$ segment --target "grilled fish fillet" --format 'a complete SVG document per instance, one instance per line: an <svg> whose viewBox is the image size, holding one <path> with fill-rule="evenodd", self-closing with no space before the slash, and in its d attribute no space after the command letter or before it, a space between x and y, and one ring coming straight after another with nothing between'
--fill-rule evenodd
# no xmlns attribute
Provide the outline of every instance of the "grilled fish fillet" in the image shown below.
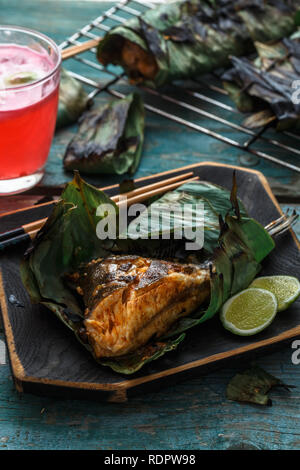
<svg viewBox="0 0 300 470"><path fill-rule="evenodd" d="M145 51L137 45L127 40L125 40L122 46L121 60L124 65L130 72L130 83L137 84L145 79L154 79L158 71L158 69L155 58L150 54Z"/></svg>
<svg viewBox="0 0 300 470"><path fill-rule="evenodd" d="M210 294L210 275L208 267L203 267L190 264L182 264L134 256L112 256L105 259L94 260L81 268L79 272L70 275L69 280L83 299L86 308L84 324L88 340L94 351L95 357L114 357L123 355L131 352L143 345L153 336L159 337L168 331L172 324L179 318L187 315L208 299Z"/></svg>

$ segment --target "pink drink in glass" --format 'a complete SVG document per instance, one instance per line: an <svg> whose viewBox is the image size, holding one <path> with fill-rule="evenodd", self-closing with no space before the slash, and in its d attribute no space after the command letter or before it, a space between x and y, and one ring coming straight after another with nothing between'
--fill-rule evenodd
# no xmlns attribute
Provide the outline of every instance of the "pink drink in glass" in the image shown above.
<svg viewBox="0 0 300 470"><path fill-rule="evenodd" d="M59 75L60 55L55 45L51 40L37 33L25 31L25 38L20 37L21 30L16 28L12 34L7 34L7 43L1 36L1 28L10 32L12 27L0 27L0 194L9 194L19 192L34 186L43 176L43 168L46 162L54 132L57 112L59 84ZM13 40L17 38L19 43L13 42L8 42L11 36Z"/></svg>

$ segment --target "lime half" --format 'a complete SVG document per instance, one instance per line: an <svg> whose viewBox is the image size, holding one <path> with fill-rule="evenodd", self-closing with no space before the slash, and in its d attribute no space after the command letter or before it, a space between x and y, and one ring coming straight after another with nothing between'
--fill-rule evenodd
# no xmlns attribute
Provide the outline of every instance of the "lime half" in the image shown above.
<svg viewBox="0 0 300 470"><path fill-rule="evenodd" d="M248 288L229 299L223 306L221 312L221 320L224 327L233 333L242 336L248 336L256 334L266 328L273 320L277 311L277 301L274 294L266 290L258 288Z"/></svg>
<svg viewBox="0 0 300 470"><path fill-rule="evenodd" d="M296 300L300 293L300 283L298 279L294 277L281 275L272 276L260 277L254 280L250 286L251 287L259 288L267 290L273 293L277 300L277 310L281 311L285 310Z"/></svg>

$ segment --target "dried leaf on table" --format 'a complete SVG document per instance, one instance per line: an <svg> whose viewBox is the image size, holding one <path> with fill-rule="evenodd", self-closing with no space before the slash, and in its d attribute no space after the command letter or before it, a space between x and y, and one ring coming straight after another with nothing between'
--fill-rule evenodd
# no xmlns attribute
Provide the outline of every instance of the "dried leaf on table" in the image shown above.
<svg viewBox="0 0 300 470"><path fill-rule="evenodd" d="M258 55L256 59L252 61L246 58L231 57L233 68L223 74L224 86L240 111L245 112L255 112L244 121L245 127L254 128L265 126L273 122L278 130L283 130L289 128L300 128L300 103L291 97L295 89L294 85L299 81L300 73L300 33L295 33L291 38L287 38L272 44L267 44L256 42L255 44Z"/></svg>
<svg viewBox="0 0 300 470"><path fill-rule="evenodd" d="M127 172L133 174L136 170L139 164L144 140L144 108L142 100L138 93L133 93L122 99L114 99L105 104L85 113L80 120L80 126L78 131L67 147L64 157L64 166L66 170L78 170L82 173L91 174L123 174Z"/></svg>
<svg viewBox="0 0 300 470"><path fill-rule="evenodd" d="M253 403L255 404L271 406L272 402L267 393L274 387L282 387L289 391L293 386L284 384L281 380L273 376L258 366L253 366L241 373L236 374L230 381L227 387L226 394L228 399L233 401Z"/></svg>
<svg viewBox="0 0 300 470"><path fill-rule="evenodd" d="M88 95L79 81L74 78L64 69L62 69L61 72L60 82L59 99L56 127L56 129L75 123L81 115L87 108L90 104L90 99L89 101Z"/></svg>

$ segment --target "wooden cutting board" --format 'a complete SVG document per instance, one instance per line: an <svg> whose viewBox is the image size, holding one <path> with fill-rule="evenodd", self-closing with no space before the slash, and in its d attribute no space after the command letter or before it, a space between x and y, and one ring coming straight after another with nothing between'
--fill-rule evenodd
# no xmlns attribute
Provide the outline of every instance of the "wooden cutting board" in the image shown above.
<svg viewBox="0 0 300 470"><path fill-rule="evenodd" d="M12 373L16 387L19 391L47 395L57 395L73 398L103 399L110 401L125 401L131 394L160 388L163 384L197 375L213 368L220 367L227 361L231 361L242 356L252 355L300 335L300 301L295 302L289 310L279 315L270 327L255 337L238 337L224 330L217 315L211 320L187 332L186 338L176 351L148 364L139 372L131 376L124 376L96 363L86 350L81 346L70 331L47 309L38 305L32 305L20 279L19 267L26 245L11 248L0 255L1 276L0 281L0 297L2 314ZM264 176L260 172L237 168L238 194L244 203L250 215L264 225L277 218L281 211ZM300 277L300 248L294 233L291 231L276 239L276 250L264 261L262 274L287 274ZM168 175L174 176L190 169L203 180L231 188L233 167L206 162L151 176L138 180L138 185L155 182ZM46 204L40 207L34 207L27 211L20 211L1 218L1 231L47 216L51 210L51 205ZM118 193L118 186L107 188L107 194L112 195ZM20 302L19 306L9 301L11 294Z"/></svg>

